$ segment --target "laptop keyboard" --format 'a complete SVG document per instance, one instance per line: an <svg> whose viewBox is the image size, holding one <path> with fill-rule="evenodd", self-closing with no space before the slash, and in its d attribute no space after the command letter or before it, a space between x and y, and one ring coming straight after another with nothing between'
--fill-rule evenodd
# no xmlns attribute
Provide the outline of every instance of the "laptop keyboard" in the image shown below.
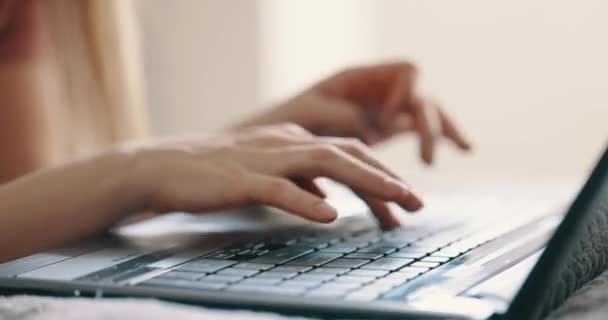
<svg viewBox="0 0 608 320"><path fill-rule="evenodd" d="M417 229L401 229L382 233L373 228L342 234L322 232L242 244L228 247L184 263L167 272L137 284L141 286L169 287L196 290L258 293L311 297L326 297L365 301L382 298L383 294L444 264L491 240L489 236L482 236L462 230L447 229L442 231Z"/></svg>

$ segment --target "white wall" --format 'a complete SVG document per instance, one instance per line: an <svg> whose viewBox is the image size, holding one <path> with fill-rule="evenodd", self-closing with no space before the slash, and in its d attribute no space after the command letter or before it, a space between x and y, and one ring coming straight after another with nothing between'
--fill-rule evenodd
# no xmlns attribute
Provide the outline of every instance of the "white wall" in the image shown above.
<svg viewBox="0 0 608 320"><path fill-rule="evenodd" d="M608 43L606 39L608 2L600 0L571 1L539 0L496 1L476 0L446 1L407 1L386 0L378 2L378 44L382 56L409 56L420 64L424 77L424 87L440 97L474 139L478 148L473 158L453 165L441 163L453 171L480 171L524 175L572 175L585 169L594 159L608 137Z"/></svg>
<svg viewBox="0 0 608 320"><path fill-rule="evenodd" d="M380 149L380 157L416 180L447 176L575 176L589 166L608 136L608 44L606 40L608 2L600 0L570 1L526 0L504 1L472 0L451 1L373 0L270 0L248 1L190 0L141 0L150 95L155 130L159 133L213 129L294 92L325 74L352 63L406 57L418 62L423 75L422 87L442 100L449 111L473 139L477 148L474 154L462 158L447 147L441 152L434 170L423 170L416 158L412 139L400 139Z"/></svg>
<svg viewBox="0 0 608 320"><path fill-rule="evenodd" d="M155 133L164 134L214 130L218 129L237 118L259 104L258 71L259 66L257 30L257 4L253 1L181 0L138 0L139 14L142 26L143 48L148 84L148 100L152 115L152 126Z"/></svg>

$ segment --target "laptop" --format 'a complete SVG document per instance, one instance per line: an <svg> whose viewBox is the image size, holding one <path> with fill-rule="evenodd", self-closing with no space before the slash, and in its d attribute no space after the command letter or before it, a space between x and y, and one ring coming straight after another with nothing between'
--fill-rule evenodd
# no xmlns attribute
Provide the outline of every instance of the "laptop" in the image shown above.
<svg viewBox="0 0 608 320"><path fill-rule="evenodd" d="M510 208L506 202L490 210L467 215L462 208L452 207L449 212L423 214L401 229L381 232L366 215L351 215L330 225L277 223L265 224L266 210L251 209L249 225L237 219L230 228L212 221L196 225L188 214L175 214L117 228L116 233L78 246L40 253L0 265L0 294L30 293L66 296L115 297L151 297L184 303L216 307L275 311L279 313L328 318L471 319L537 319L543 317L580 284L573 279L573 265L580 269L587 263L598 269L605 268L605 262L592 260L594 254L607 255L599 249L594 253L582 242L599 238L588 234L596 230L602 241L607 220L608 192L608 150L602 157L573 202L567 209L549 211L536 208ZM587 278L598 271L581 270ZM575 259L585 255L583 263Z"/></svg>

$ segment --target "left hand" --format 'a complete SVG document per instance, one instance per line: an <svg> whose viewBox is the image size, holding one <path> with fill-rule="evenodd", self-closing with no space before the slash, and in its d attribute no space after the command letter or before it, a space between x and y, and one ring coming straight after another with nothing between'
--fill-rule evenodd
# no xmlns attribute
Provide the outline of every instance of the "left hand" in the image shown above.
<svg viewBox="0 0 608 320"><path fill-rule="evenodd" d="M383 141L397 134L412 131L418 133L421 159L429 165L433 162L435 146L438 138L443 137L454 142L461 150L469 150L471 145L436 101L419 96L415 89L416 77L416 68L407 62L397 62L348 68L322 81L270 111L243 124L245 126L290 122L298 124L315 134L322 135L358 138L370 145Z"/></svg>

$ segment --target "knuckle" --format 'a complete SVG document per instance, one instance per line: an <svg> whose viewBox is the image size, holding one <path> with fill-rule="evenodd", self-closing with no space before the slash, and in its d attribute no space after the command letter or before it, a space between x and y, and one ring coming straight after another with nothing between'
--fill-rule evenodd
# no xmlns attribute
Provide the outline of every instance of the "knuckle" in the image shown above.
<svg viewBox="0 0 608 320"><path fill-rule="evenodd" d="M287 195L289 188L288 182L280 179L271 179L258 188L259 198L264 201L275 202L273 201L279 200L283 198Z"/></svg>
<svg viewBox="0 0 608 320"><path fill-rule="evenodd" d="M285 123L283 123L279 125L278 124L279 128L280 129L286 132L301 134L307 133L307 131L301 126L295 123L289 122Z"/></svg>
<svg viewBox="0 0 608 320"><path fill-rule="evenodd" d="M365 151L367 147L360 139L354 138L349 138L345 139L344 144L350 150L356 152L363 152Z"/></svg>
<svg viewBox="0 0 608 320"><path fill-rule="evenodd" d="M338 147L347 153L356 157L361 157L368 154L368 148L361 140L354 138L346 138L337 143Z"/></svg>
<svg viewBox="0 0 608 320"><path fill-rule="evenodd" d="M332 160L338 157L340 153L339 148L333 145L327 144L322 144L310 149L310 154L311 160L316 161L325 161Z"/></svg>

